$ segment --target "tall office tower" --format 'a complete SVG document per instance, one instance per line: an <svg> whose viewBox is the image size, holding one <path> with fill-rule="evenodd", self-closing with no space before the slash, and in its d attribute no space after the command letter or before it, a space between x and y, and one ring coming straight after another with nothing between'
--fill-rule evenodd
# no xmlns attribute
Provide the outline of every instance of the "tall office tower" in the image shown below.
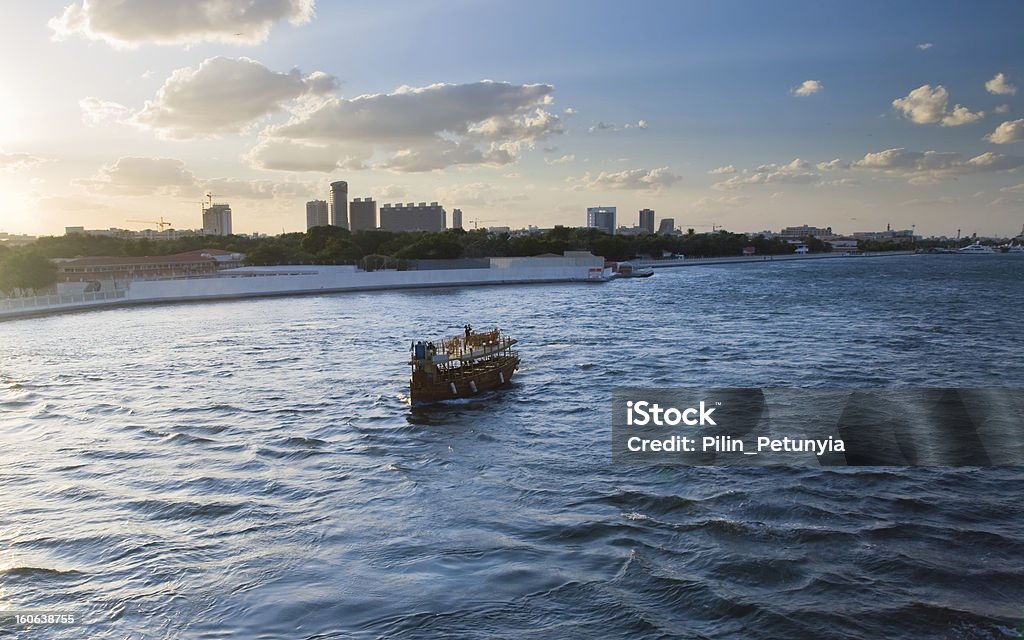
<svg viewBox="0 0 1024 640"><path fill-rule="evenodd" d="M330 184L331 194L331 225L349 229L348 218L348 186L346 181L335 181Z"/></svg>
<svg viewBox="0 0 1024 640"><path fill-rule="evenodd" d="M208 207L204 207L203 212L203 231L204 235L213 236L224 236L232 234L231 210L230 205L223 203L213 203Z"/></svg>
<svg viewBox="0 0 1024 640"><path fill-rule="evenodd" d="M609 234L614 234L616 229L616 207L592 207L587 209L587 227L599 229Z"/></svg>
<svg viewBox="0 0 1024 640"><path fill-rule="evenodd" d="M317 226L327 226L329 221L328 216L328 203L323 200L314 200L306 203L306 222L307 230Z"/></svg>
<svg viewBox="0 0 1024 640"><path fill-rule="evenodd" d="M355 198L350 205L350 227L352 232L372 230L377 229L377 203L370 197L364 198Z"/></svg>
<svg viewBox="0 0 1024 640"><path fill-rule="evenodd" d="M461 209L455 208L452 213L452 222L451 229L463 229L462 213Z"/></svg>
<svg viewBox="0 0 1024 640"><path fill-rule="evenodd" d="M673 234L675 231L675 223L674 218L663 218L660 223L658 230L658 234Z"/></svg>
<svg viewBox="0 0 1024 640"><path fill-rule="evenodd" d="M653 235L655 226L655 212L651 209L645 209L647 208L639 210L639 227L649 233Z"/></svg>
<svg viewBox="0 0 1024 640"><path fill-rule="evenodd" d="M380 229L388 231L444 231L446 227L446 211L436 202L432 202L429 206L425 203L392 204L384 204L380 210Z"/></svg>

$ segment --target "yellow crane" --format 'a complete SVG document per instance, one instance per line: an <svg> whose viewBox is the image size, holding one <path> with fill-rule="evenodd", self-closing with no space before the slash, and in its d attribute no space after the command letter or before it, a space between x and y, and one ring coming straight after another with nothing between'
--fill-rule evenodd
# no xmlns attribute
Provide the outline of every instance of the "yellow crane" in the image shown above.
<svg viewBox="0 0 1024 640"><path fill-rule="evenodd" d="M478 229L479 227L479 223L493 222L495 220L489 219L490 220L472 219L474 220L467 220L474 225L474 229Z"/></svg>
<svg viewBox="0 0 1024 640"><path fill-rule="evenodd" d="M153 220L126 220L129 222L151 224L157 225L160 231L163 231L165 227L169 227L172 226L172 222L168 221L165 221L161 215L159 221Z"/></svg>

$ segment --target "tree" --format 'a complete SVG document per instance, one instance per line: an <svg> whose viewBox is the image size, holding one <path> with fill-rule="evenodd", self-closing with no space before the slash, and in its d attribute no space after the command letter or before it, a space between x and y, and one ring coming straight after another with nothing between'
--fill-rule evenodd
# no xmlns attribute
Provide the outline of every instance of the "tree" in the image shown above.
<svg viewBox="0 0 1024 640"><path fill-rule="evenodd" d="M50 260L36 252L10 251L0 260L0 289L12 297L17 290L23 292L28 291L37 294L53 286L57 279L57 267Z"/></svg>

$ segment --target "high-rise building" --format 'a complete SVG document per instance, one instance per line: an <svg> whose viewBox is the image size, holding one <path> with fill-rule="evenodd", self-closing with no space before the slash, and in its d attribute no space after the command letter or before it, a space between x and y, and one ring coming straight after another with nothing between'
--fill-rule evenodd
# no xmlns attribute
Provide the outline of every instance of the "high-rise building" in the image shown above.
<svg viewBox="0 0 1024 640"><path fill-rule="evenodd" d="M639 227L648 233L653 234L655 227L655 212L651 209L644 208L639 211Z"/></svg>
<svg viewBox="0 0 1024 640"><path fill-rule="evenodd" d="M609 234L614 234L616 229L616 207L592 207L587 209L587 227L599 229Z"/></svg>
<svg viewBox="0 0 1024 640"><path fill-rule="evenodd" d="M331 225L349 229L348 216L348 186L346 181L335 181L330 184L331 194Z"/></svg>
<svg viewBox="0 0 1024 640"><path fill-rule="evenodd" d="M350 228L352 232L372 230L377 229L377 203L370 197L364 198L356 198L351 202L349 215L350 221Z"/></svg>
<svg viewBox="0 0 1024 640"><path fill-rule="evenodd" d="M675 223L674 218L663 218L660 223L657 234L671 234L675 233Z"/></svg>
<svg viewBox="0 0 1024 640"><path fill-rule="evenodd" d="M454 208L452 214L452 222L451 229L463 229L462 211L458 208Z"/></svg>
<svg viewBox="0 0 1024 640"><path fill-rule="evenodd" d="M209 236L224 236L232 234L232 229L231 210L230 205L223 203L211 203L210 206L203 209L203 234Z"/></svg>
<svg viewBox="0 0 1024 640"><path fill-rule="evenodd" d="M329 222L328 215L328 203L323 200L314 200L306 203L306 226L307 230L318 226L327 226Z"/></svg>
<svg viewBox="0 0 1024 640"><path fill-rule="evenodd" d="M388 231L444 231L446 227L446 211L436 201L429 204L424 203L392 204L384 204L380 209L380 229Z"/></svg>

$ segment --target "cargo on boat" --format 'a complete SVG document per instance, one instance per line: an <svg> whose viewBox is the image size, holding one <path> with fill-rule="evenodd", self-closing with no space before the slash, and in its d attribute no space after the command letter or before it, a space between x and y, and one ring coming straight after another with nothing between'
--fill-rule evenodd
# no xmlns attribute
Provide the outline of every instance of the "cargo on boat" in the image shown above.
<svg viewBox="0 0 1024 640"><path fill-rule="evenodd" d="M502 333L498 328L485 332L475 332L466 324L465 334L434 342L417 342L412 345L410 363L412 370L410 385L412 403L419 404L470 397L506 384L511 380L520 362L518 352L513 349L518 340Z"/></svg>

